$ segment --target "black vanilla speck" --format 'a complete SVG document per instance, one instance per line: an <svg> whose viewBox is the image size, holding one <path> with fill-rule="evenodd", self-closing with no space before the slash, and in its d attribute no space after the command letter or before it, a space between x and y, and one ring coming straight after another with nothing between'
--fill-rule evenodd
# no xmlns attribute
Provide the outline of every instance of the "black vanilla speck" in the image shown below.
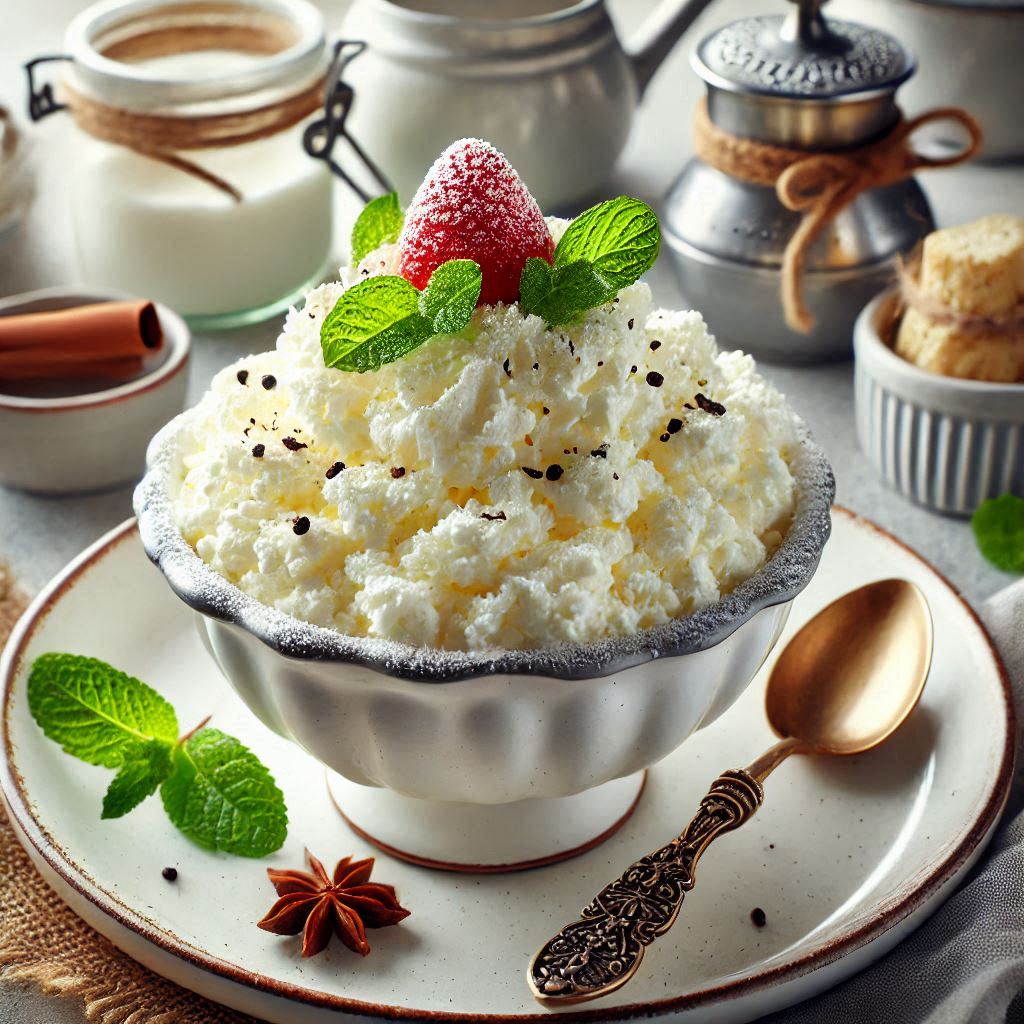
<svg viewBox="0 0 1024 1024"><path fill-rule="evenodd" d="M161 873L164 879L169 882L175 882L178 877L178 872L176 868L172 867L164 867Z"/></svg>
<svg viewBox="0 0 1024 1024"><path fill-rule="evenodd" d="M650 346L649 346L652 351L656 351L662 344L660 340L655 339L650 342Z"/></svg>
<svg viewBox="0 0 1024 1024"><path fill-rule="evenodd" d="M257 444L252 447L252 453L253 457L258 458L262 458L265 453L265 446L262 442Z"/></svg>
<svg viewBox="0 0 1024 1024"><path fill-rule="evenodd" d="M272 375L268 374L261 377L261 383L264 389L271 390L276 386L277 382L276 378Z"/></svg>
<svg viewBox="0 0 1024 1024"><path fill-rule="evenodd" d="M328 480L332 479L347 468L344 462L339 461L336 462L326 471L325 476Z"/></svg>
<svg viewBox="0 0 1024 1024"><path fill-rule="evenodd" d="M649 371L646 376L646 381L651 387L660 388L664 382L664 378L662 374L656 371Z"/></svg>
<svg viewBox="0 0 1024 1024"><path fill-rule="evenodd" d="M681 419L673 417L668 421L667 430L669 434L673 434L677 433L682 429L683 423Z"/></svg>
<svg viewBox="0 0 1024 1024"><path fill-rule="evenodd" d="M237 372L236 377L238 383L242 385L246 385L248 380L249 372L248 370L242 369Z"/></svg>
<svg viewBox="0 0 1024 1024"><path fill-rule="evenodd" d="M526 475L532 479L541 479L544 475L543 471L531 467L523 466L521 468Z"/></svg>
<svg viewBox="0 0 1024 1024"><path fill-rule="evenodd" d="M293 525L293 532L299 536L305 535L310 530L310 521L308 517L304 516L300 516L295 519Z"/></svg>
<svg viewBox="0 0 1024 1024"><path fill-rule="evenodd" d="M563 476L564 471L561 465L557 464L550 464L547 468L545 475L548 481L557 481Z"/></svg>
<svg viewBox="0 0 1024 1024"><path fill-rule="evenodd" d="M405 467L392 467L390 471L392 478L399 479L403 477L406 473Z"/></svg>
<svg viewBox="0 0 1024 1024"><path fill-rule="evenodd" d="M288 436L282 439L282 445L290 451L295 452L309 447L306 443L298 441L297 439L291 436Z"/></svg>

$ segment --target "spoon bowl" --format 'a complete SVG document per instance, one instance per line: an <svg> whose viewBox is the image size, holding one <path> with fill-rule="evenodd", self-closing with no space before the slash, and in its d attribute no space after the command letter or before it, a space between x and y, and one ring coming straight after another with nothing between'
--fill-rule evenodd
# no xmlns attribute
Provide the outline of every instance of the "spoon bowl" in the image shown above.
<svg viewBox="0 0 1024 1024"><path fill-rule="evenodd" d="M798 740L808 752L841 755L859 754L882 743L904 722L919 701L930 668L933 644L933 625L927 602L917 586L904 579L888 579L870 583L839 598L806 623L792 638L777 660L767 684L766 709L769 724L780 737Z"/></svg>

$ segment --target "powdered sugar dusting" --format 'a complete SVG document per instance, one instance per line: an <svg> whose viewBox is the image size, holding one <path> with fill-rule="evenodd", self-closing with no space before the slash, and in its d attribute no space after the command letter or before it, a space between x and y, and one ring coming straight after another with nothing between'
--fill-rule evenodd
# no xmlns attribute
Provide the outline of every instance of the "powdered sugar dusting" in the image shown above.
<svg viewBox="0 0 1024 1024"><path fill-rule="evenodd" d="M421 289L425 287L433 270L447 260L465 258L479 262L484 274L481 303L510 302L518 298L520 273L528 257L550 259L554 247L541 210L514 168L498 150L480 139L463 139L451 145L435 161L411 203L399 243L401 275Z"/></svg>

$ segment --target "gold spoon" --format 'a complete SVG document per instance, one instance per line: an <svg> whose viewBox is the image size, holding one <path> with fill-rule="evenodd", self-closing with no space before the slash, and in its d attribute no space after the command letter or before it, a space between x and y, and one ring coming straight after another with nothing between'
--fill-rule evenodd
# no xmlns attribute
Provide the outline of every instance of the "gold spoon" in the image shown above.
<svg viewBox="0 0 1024 1024"><path fill-rule="evenodd" d="M547 1006L560 1006L602 997L624 985L637 971L646 947L672 927L686 894L693 886L696 863L712 840L746 822L763 802L762 781L791 754L853 755L879 746L903 723L918 702L928 674L932 651L932 619L921 590L907 580L889 579L866 585L834 601L801 628L778 657L767 684L766 705L768 721L781 740L745 769L728 770L714 782L694 818L678 838L632 865L582 910L580 919L566 926L534 955L526 976L534 997Z"/></svg>

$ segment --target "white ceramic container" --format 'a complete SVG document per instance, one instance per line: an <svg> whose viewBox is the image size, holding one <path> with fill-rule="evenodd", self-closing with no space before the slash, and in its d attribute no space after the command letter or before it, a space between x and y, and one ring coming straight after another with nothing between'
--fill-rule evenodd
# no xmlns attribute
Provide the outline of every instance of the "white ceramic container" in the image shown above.
<svg viewBox="0 0 1024 1024"><path fill-rule="evenodd" d="M983 500L1009 491L1024 495L1024 384L1007 384L959 379L927 372L897 355L890 345L897 300L895 289L889 289L870 303L857 320L854 333L856 421L861 448L885 481L909 499L944 513L969 516Z"/></svg>
<svg viewBox="0 0 1024 1024"><path fill-rule="evenodd" d="M744 690L778 639L793 599L812 578L829 532L834 482L824 454L806 437L794 457L799 501L785 541L764 568L715 605L630 637L538 650L472 652L432 650L342 634L302 622L259 603L205 565L176 530L170 496L178 472L172 424L152 442L149 471L135 494L142 543L177 595L200 613L201 632L209 652L250 709L271 729L291 739L334 772L332 785L339 807L357 828L389 851L438 866L532 864L577 852L613 831L628 816L643 784L642 771L670 753L694 731L715 720ZM449 848L454 835L476 835L477 843Z"/></svg>
<svg viewBox="0 0 1024 1024"><path fill-rule="evenodd" d="M626 48L618 38L603 0L378 0L354 0L340 29L345 38L367 42L367 48L344 72L357 97L349 118L352 134L392 179L403 202L408 202L438 153L458 137L484 137L506 154L544 210L558 213L594 197L608 178L629 133L632 116L644 88L682 33L708 4L709 0L663 0Z"/></svg>
<svg viewBox="0 0 1024 1024"><path fill-rule="evenodd" d="M42 493L65 494L100 490L139 479L144 469L146 448L151 438L164 423L184 408L192 336L181 317L164 305L156 305L164 337L165 359L154 369L134 381L109 389L62 397L38 398L0 393L0 484ZM55 287L0 300L0 316L67 308L98 301L127 298L122 294L73 292Z"/></svg>

